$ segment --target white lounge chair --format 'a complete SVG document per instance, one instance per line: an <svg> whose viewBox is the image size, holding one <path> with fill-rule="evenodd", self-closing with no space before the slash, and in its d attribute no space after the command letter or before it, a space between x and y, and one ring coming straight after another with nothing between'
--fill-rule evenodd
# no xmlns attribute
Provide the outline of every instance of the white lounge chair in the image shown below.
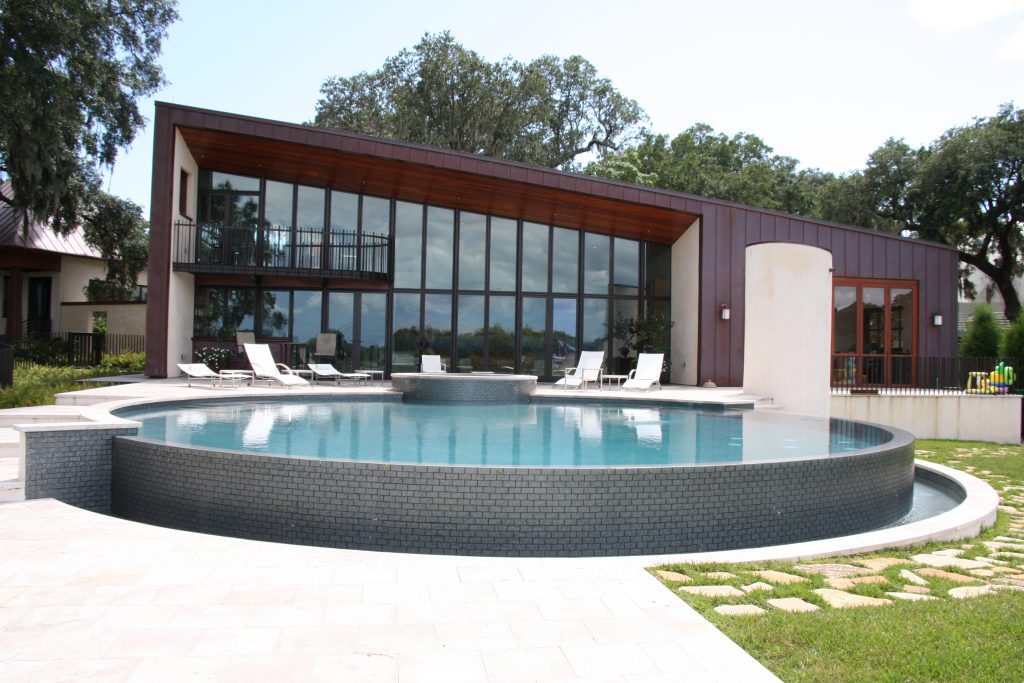
<svg viewBox="0 0 1024 683"><path fill-rule="evenodd" d="M423 355L421 358L421 373L437 374L446 372L446 364L442 363L440 355Z"/></svg>
<svg viewBox="0 0 1024 683"><path fill-rule="evenodd" d="M602 370L604 355L604 351L581 351L576 367L564 369L565 377L556 382L555 386L561 386L566 390L570 388L584 389L588 383L596 383L600 387L600 378Z"/></svg>
<svg viewBox="0 0 1024 683"><path fill-rule="evenodd" d="M211 389L215 386L223 386L224 382L229 382L232 387L237 387L241 378L238 374L228 373L216 372L203 363L193 363L191 364L177 364L177 366L187 378L187 385L191 387L191 380L210 380L209 388Z"/></svg>
<svg viewBox="0 0 1024 683"><path fill-rule="evenodd" d="M628 378L622 385L622 389L636 389L649 390L655 383L661 388L660 381L664 360L664 353L641 353L638 357L637 367L630 371Z"/></svg>
<svg viewBox="0 0 1024 683"><path fill-rule="evenodd" d="M371 375L364 373L343 373L337 370L333 365L324 363L310 363L306 366L312 371L313 375L314 383L318 383L323 380L329 380L337 384L342 380L350 380L357 384L361 381L369 381Z"/></svg>
<svg viewBox="0 0 1024 683"><path fill-rule="evenodd" d="M271 353L269 346L265 344L248 344L244 344L245 352L252 367L255 379L276 382L290 388L294 386L308 386L309 382L303 378L296 375L281 372Z"/></svg>

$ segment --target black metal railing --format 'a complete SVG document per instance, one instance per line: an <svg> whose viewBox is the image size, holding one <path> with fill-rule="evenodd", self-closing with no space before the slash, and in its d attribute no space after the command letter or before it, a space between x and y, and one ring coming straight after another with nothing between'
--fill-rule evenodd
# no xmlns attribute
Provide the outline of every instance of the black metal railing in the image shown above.
<svg viewBox="0 0 1024 683"><path fill-rule="evenodd" d="M891 356L833 356L831 371L832 394L867 393L879 393L901 395L939 395L1020 393L1023 381L1016 376L1022 368L1016 358L1001 358ZM999 370L1000 363L1014 369L1011 377ZM1012 383L1004 380L1013 379Z"/></svg>
<svg viewBox="0 0 1024 683"><path fill-rule="evenodd" d="M37 333L14 340L7 338L6 343L12 350L13 366L24 367L29 365L74 366L79 367L99 365L105 357L120 355L124 353L145 353L145 335L139 334L99 333L57 333L45 334Z"/></svg>
<svg viewBox="0 0 1024 683"><path fill-rule="evenodd" d="M272 226L261 228L206 225L189 222L177 222L174 226L173 259L175 271L328 276L383 280L391 280L389 266L391 239L385 235L350 232L325 232L318 230L301 230Z"/></svg>
<svg viewBox="0 0 1024 683"><path fill-rule="evenodd" d="M9 344L0 341L0 388L5 388L13 385L14 355L14 348Z"/></svg>

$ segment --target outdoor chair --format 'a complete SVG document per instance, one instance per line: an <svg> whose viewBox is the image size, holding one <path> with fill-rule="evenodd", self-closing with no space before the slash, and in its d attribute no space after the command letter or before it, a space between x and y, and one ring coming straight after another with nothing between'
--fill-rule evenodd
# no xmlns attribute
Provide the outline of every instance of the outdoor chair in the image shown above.
<svg viewBox="0 0 1024 683"><path fill-rule="evenodd" d="M187 385L191 388L191 380L209 380L209 387L211 390L215 386L223 386L225 381L229 382L232 387L237 387L241 377L236 373L227 373L217 372L208 367L205 363L194 363L190 364L177 364L177 366L187 378Z"/></svg>
<svg viewBox="0 0 1024 683"><path fill-rule="evenodd" d="M660 381L664 360L664 353L642 353L638 355L637 367L630 371L628 378L622 385L622 389L637 389L648 390L655 384L661 389Z"/></svg>
<svg viewBox="0 0 1024 683"><path fill-rule="evenodd" d="M240 357L244 352L244 348L245 344L256 344L255 332L248 331L250 332L236 332L236 341L237 353Z"/></svg>
<svg viewBox="0 0 1024 683"><path fill-rule="evenodd" d="M437 374L446 372L446 364L442 363L440 355L423 355L421 358L421 373Z"/></svg>
<svg viewBox="0 0 1024 683"><path fill-rule="evenodd" d="M327 333L319 333L316 337L314 355L317 361L321 363L329 362L335 359L337 351L337 334L333 332Z"/></svg>
<svg viewBox="0 0 1024 683"><path fill-rule="evenodd" d="M364 373L343 373L339 371L331 364L315 363L310 363L306 366L312 371L314 383L318 383L323 380L332 380L336 385L340 384L341 380L350 380L357 384L361 381L369 381L371 375Z"/></svg>
<svg viewBox="0 0 1024 683"><path fill-rule="evenodd" d="M265 344L250 344L246 343L244 348L254 374L254 379L275 382L290 388L296 386L308 386L309 382L303 378L295 375L285 366L286 372L282 373L278 365L274 360L269 346Z"/></svg>
<svg viewBox="0 0 1024 683"><path fill-rule="evenodd" d="M604 351L582 351L576 366L564 369L565 376L554 384L567 390L571 388L584 389L588 383L596 383L600 387L600 378L602 370L604 355Z"/></svg>

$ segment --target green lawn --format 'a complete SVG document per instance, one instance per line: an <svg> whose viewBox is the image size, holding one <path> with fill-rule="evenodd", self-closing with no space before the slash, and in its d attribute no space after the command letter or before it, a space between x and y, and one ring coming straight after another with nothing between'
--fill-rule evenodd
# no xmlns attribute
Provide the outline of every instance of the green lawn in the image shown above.
<svg viewBox="0 0 1024 683"><path fill-rule="evenodd" d="M813 589L827 587L823 575L794 569L794 564L773 562L742 565L678 565L659 567L691 576L690 585L725 584L739 587L760 579L746 572L757 569L774 569L806 577L807 581L731 598L713 598L680 594L683 598L784 681L972 681L1024 681L1024 592L1008 591L962 600L950 598L946 591L961 584L929 576L931 594L939 600L916 602L895 601L891 606L832 609ZM1024 504L1009 499L1024 496L1024 447L967 442L917 441L918 457L962 469L988 481L999 492L1005 505L1016 506L1024 514ZM1024 515L1001 512L996 526L975 539L958 542L931 543L925 546L844 558L829 558L817 562L849 563L864 557L908 558L917 553L953 548L962 549L964 558L983 556L991 552L981 542L1000 536L1024 538L1024 529L1009 527L1024 522ZM898 574L906 566L892 566L878 572L887 583L857 585L848 592L883 599L887 591L899 591L906 582ZM767 605L768 598L797 597L823 608L816 612L789 614ZM757 617L722 616L712 609L722 604L754 604L768 611ZM1006 567L1024 572L1024 557L1005 556ZM729 571L735 578L708 579L708 571ZM972 585L981 586L997 577L977 577ZM673 591L683 583L663 580ZM1024 574L1005 574L1009 577L1024 579Z"/></svg>

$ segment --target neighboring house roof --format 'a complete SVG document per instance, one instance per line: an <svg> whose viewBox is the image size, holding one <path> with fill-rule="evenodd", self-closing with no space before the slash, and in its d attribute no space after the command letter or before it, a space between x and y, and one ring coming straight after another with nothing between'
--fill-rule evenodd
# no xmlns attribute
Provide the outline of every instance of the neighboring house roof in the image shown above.
<svg viewBox="0 0 1024 683"><path fill-rule="evenodd" d="M0 200L0 247L18 247L54 253L101 259L99 251L87 244L80 226L66 236L58 235L47 225L35 220L30 220L27 232L24 228L23 212ZM0 191L6 196L11 196L11 187L9 182L0 183Z"/></svg>

